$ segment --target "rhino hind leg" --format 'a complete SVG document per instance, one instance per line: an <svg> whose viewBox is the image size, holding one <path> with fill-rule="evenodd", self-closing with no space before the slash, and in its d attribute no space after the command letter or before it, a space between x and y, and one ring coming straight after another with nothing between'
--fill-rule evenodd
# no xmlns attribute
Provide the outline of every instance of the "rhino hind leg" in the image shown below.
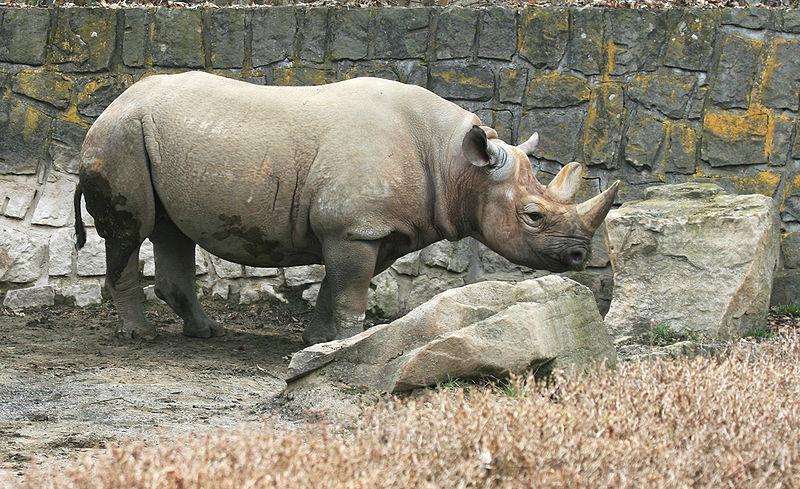
<svg viewBox="0 0 800 489"><path fill-rule="evenodd" d="M337 338L337 330L332 320L332 314L330 292L330 287L326 277L321 283L317 298L313 317L311 322L305 329L303 333L303 339L305 343L311 345L331 341Z"/></svg>
<svg viewBox="0 0 800 489"><path fill-rule="evenodd" d="M153 234L149 237L154 246L155 270L155 292L158 297L166 302L184 321L183 334L190 337L206 338L224 335L225 331L223 326L208 317L199 302L195 290L195 243L182 232L177 227L165 214L157 221Z"/></svg>
<svg viewBox="0 0 800 489"><path fill-rule="evenodd" d="M82 164L80 172L80 185L88 212L93 216L98 234L104 238L106 257L106 286L110 292L121 321L116 333L124 338L141 337L154 337L156 332L154 326L146 320L143 308L138 256L141 244L153 228L155 213L154 201L142 129L138 121L129 121L106 123L100 121L91 128L82 149Z"/></svg>
<svg viewBox="0 0 800 489"><path fill-rule="evenodd" d="M314 317L303 333L305 343L312 344L350 337L362 331L366 308L369 285L375 271L378 252L378 243L369 241L329 240L323 244L323 252L326 269L326 276L322 283L317 300Z"/></svg>
<svg viewBox="0 0 800 489"><path fill-rule="evenodd" d="M142 292L139 273L139 244L133 246L129 243L114 242L106 239L106 256L107 266L106 287L110 292L121 321L115 335L128 339L134 338L151 339L157 336L156 327L145 318L142 300ZM125 259L120 257L127 255Z"/></svg>

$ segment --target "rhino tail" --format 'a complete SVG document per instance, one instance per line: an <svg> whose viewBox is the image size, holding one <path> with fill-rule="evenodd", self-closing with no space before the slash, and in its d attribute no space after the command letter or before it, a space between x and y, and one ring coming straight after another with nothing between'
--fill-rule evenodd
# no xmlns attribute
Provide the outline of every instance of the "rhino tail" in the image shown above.
<svg viewBox="0 0 800 489"><path fill-rule="evenodd" d="M86 233L81 213L81 198L83 193L80 182L78 184L75 191L74 198L75 221L76 249L79 250L86 244Z"/></svg>

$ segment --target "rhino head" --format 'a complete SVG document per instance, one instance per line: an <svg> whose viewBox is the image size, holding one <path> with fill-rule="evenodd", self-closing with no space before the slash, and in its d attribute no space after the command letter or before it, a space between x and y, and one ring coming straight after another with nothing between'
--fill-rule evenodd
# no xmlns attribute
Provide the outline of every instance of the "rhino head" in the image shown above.
<svg viewBox="0 0 800 489"><path fill-rule="evenodd" d="M592 236L611 208L616 195L619 182L615 182L604 192L585 202L578 204L573 201L582 180L583 166L575 161L563 167L549 185L545 186L538 181L528 159L538 144L538 134L534 133L527 141L517 146L510 145L499 139L492 128L474 125L462 141L463 156L483 174L478 179L483 180L482 190L476 199L475 218L476 238L490 248L512 262L535 269L544 269L556 272L584 269L590 257Z"/></svg>

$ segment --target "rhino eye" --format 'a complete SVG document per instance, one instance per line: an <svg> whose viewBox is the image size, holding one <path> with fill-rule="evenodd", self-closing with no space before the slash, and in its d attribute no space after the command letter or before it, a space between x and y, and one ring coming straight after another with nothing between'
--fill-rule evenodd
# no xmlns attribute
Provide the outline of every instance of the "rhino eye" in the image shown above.
<svg viewBox="0 0 800 489"><path fill-rule="evenodd" d="M544 215L540 212L536 211L532 211L523 213L524 220L528 226L535 227L539 227L542 223L544 219Z"/></svg>

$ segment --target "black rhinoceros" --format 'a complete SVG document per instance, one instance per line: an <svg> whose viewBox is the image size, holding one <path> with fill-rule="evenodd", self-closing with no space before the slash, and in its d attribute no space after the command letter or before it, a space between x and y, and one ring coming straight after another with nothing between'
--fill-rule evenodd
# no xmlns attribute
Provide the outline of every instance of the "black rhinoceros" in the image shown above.
<svg viewBox="0 0 800 489"><path fill-rule="evenodd" d="M184 335L199 337L222 335L223 327L206 316L195 295L194 252L195 244L226 260L261 268L325 263L326 269L313 319L303 336L306 342L315 343L350 336L361 330L370 280L399 257L442 239L457 240L471 236L516 264L555 271L583 268L589 256L591 237L613 204L617 184L583 204L571 203L581 181L582 166L576 163L567 164L547 187L537 181L528 159L539 139L536 134L518 147L505 143L475 115L422 88L381 79L361 78L316 87L264 87L199 72L147 77L130 87L101 114L86 136L81 153L80 181L75 197L78 248L86 241L79 210L81 194L105 242L108 286L121 319L121 335L155 335L155 329L144 317L140 296L138 250L145 237L153 241L155 257L155 291L184 321Z"/></svg>

